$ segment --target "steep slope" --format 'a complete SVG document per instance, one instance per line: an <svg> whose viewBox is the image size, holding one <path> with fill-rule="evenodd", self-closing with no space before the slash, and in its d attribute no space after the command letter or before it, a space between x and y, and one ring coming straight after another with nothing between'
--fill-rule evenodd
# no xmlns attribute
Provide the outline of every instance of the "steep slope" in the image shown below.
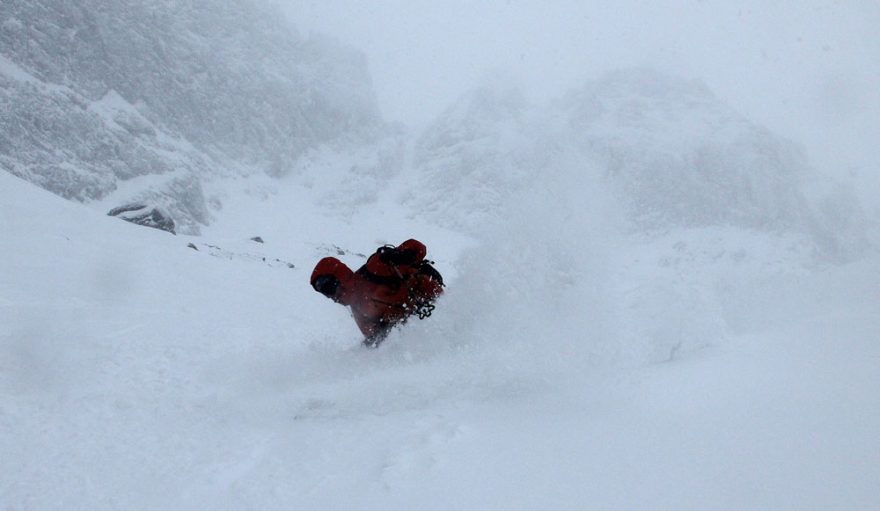
<svg viewBox="0 0 880 511"><path fill-rule="evenodd" d="M858 263L809 269L800 265L802 254L772 245L774 238L739 238L742 254L720 247L744 233L707 229L701 242L693 229L653 238L616 235L595 225L578 228L590 240L547 247L542 242L566 240L572 229L550 235L533 220L553 218L575 202L538 202L471 250L454 234L407 222L391 202L379 202L374 216L345 219L327 216L292 179L283 180L268 200L237 193L229 205L276 219L294 213L297 222L271 221L263 245L239 236L259 223L233 215L214 223L204 238L183 238L117 221L53 196L7 174L0 174L0 217L6 242L0 248L0 490L4 503L20 508L231 509L444 509L591 508L615 509L872 508L877 502L878 361L875 254ZM361 350L355 328L343 309L315 294L306 283L311 263L341 244L346 262L357 264L375 225L394 219L391 236L422 232L451 284L435 316L394 333L380 351ZM672 285L708 293L718 281L730 284L721 314L651 289ZM654 327L669 341L688 342L702 334L703 348L652 352ZM643 308L618 307L617 287L641 298ZM686 328L721 318L727 331ZM589 261L568 258L589 245L597 247ZM511 237L529 228L532 239Z"/></svg>
<svg viewBox="0 0 880 511"><path fill-rule="evenodd" d="M12 2L0 4L3 58L0 62L0 165L0 259L0 503L15 509L683 509L870 509L878 506L876 483L880 476L880 363L877 250L866 243L865 220L845 189L831 193L794 145L740 117L699 84L646 71L617 72L540 109L512 90L481 89L465 96L414 140L411 162L406 159L405 133L375 140L378 121L359 57L324 42L300 40L249 2ZM308 278L313 262L330 253L357 267L374 247L413 236L423 239L449 286L432 318L397 329L379 350L365 350L347 311L310 290ZM105 206L145 196L195 231L212 216L201 237L176 236L107 218ZM91 206L65 201L12 174Z"/></svg>
<svg viewBox="0 0 880 511"><path fill-rule="evenodd" d="M0 166L63 197L84 201L100 199L123 187L112 206L137 199L168 208L186 232L194 232L211 218L202 183L208 177L262 171L275 175L285 173L304 152L324 144L347 145L374 139L381 123L363 56L322 38L300 38L277 12L256 1L173 2L169 1L69 2L11 0L0 7ZM163 178L142 180L133 185L133 178L158 175Z"/></svg>

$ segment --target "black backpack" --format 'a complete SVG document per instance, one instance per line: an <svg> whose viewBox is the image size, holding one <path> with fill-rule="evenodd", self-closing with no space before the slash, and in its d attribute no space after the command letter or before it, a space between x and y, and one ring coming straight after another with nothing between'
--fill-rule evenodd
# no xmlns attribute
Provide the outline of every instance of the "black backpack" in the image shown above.
<svg viewBox="0 0 880 511"><path fill-rule="evenodd" d="M433 261L424 260L419 263L417 267L417 273L424 275L437 282L443 287L445 287L442 276L439 272L433 265Z"/></svg>

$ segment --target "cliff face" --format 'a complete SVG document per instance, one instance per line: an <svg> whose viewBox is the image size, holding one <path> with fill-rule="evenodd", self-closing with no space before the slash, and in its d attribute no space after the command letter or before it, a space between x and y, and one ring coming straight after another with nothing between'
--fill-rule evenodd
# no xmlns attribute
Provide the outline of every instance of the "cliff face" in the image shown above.
<svg viewBox="0 0 880 511"><path fill-rule="evenodd" d="M8 0L0 4L0 167L64 197L84 201L101 199L118 190L124 182L147 176L163 176L136 187L119 200L146 199L170 210L187 231L194 231L210 217L201 188L202 179L214 175L259 170L275 175L283 174L305 151L323 144L347 144L371 140L381 123L364 57L329 40L301 38L276 12L250 1L216 0L198 1L97 1Z"/></svg>

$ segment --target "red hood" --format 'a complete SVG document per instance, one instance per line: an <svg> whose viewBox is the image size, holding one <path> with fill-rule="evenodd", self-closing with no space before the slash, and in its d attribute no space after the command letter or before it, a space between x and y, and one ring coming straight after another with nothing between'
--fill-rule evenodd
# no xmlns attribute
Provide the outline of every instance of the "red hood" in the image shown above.
<svg viewBox="0 0 880 511"><path fill-rule="evenodd" d="M332 276L338 279L343 286L349 283L353 276L353 271L342 262L334 257L325 257L318 262L311 275L310 282L313 286L318 277L326 275Z"/></svg>

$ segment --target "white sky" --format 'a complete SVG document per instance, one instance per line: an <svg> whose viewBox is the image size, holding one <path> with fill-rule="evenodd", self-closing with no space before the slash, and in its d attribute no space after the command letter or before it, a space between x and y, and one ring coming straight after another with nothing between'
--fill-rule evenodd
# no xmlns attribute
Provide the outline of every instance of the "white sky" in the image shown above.
<svg viewBox="0 0 880 511"><path fill-rule="evenodd" d="M517 82L533 100L555 97L610 69L642 65L705 81L722 98L749 117L813 148L827 159L835 147L854 164L880 160L874 147L880 135L880 2L874 0L824 1L768 0L620 0L616 1L452 0L279 0L300 30L324 32L356 47L367 55L379 102L386 118L416 125L429 121L466 90L489 79Z"/></svg>

